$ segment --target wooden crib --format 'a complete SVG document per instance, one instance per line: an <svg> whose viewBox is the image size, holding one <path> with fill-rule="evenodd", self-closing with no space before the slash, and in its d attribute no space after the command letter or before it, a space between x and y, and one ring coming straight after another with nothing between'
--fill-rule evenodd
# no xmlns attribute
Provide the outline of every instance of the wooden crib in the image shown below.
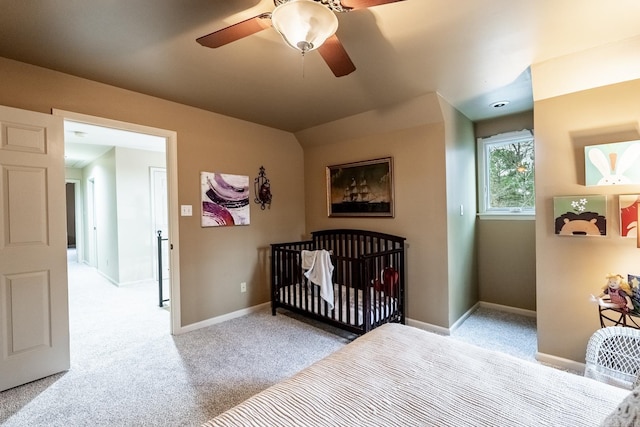
<svg viewBox="0 0 640 427"><path fill-rule="evenodd" d="M391 322L405 323L404 302L405 278L405 238L377 232L351 229L313 231L311 240L271 244L271 259L272 313L276 316L276 308L281 307L357 334L363 334L380 325ZM310 251L328 250L334 270L332 275L334 308L320 296L320 286L313 283L305 276L301 257L304 250Z"/></svg>

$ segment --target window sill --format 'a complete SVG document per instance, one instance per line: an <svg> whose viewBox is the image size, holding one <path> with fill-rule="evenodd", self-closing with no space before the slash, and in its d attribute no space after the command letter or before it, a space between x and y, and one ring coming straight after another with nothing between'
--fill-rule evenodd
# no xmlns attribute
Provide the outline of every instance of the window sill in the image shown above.
<svg viewBox="0 0 640 427"><path fill-rule="evenodd" d="M478 215L479 219L484 220L535 220L535 213L526 212L526 213L494 212L490 213L479 213Z"/></svg>

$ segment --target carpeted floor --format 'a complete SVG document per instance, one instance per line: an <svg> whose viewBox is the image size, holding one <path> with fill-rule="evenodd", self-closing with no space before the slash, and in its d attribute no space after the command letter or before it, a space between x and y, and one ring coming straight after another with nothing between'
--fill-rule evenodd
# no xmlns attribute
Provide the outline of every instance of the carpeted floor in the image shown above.
<svg viewBox="0 0 640 427"><path fill-rule="evenodd" d="M70 263L71 370L0 393L0 423L4 426L182 426L196 426L263 389L289 376L350 342L355 336L285 314L273 317L267 309L240 318L178 336L169 336L169 311L157 306L157 284L153 282L117 288L96 274L93 269L76 263ZM534 319L479 308L455 333L453 337L533 360L536 349Z"/></svg>
<svg viewBox="0 0 640 427"><path fill-rule="evenodd" d="M483 347L489 348L527 360L536 362L535 357L537 350L536 318L480 307L451 334L453 338Z"/></svg>

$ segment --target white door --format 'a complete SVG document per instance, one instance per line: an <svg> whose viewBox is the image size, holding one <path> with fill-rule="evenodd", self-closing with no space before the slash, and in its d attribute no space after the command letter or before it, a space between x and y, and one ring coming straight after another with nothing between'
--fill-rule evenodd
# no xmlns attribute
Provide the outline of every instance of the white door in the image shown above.
<svg viewBox="0 0 640 427"><path fill-rule="evenodd" d="M166 301L170 301L170 259L169 255L168 212L168 193L166 168L150 167L152 222L152 234L155 238L153 243L154 253L153 257L154 263L154 279L159 282L159 299L158 304L161 308ZM159 273L159 260L161 261L162 271ZM158 242L158 232L160 232L161 240ZM157 250L159 245L160 251Z"/></svg>
<svg viewBox="0 0 640 427"><path fill-rule="evenodd" d="M154 238L154 242L153 246L154 250L154 276L157 281L158 277L158 245L157 240L159 230L163 239L168 239L162 241L161 246L163 272L162 273L162 279L169 279L168 222L168 197L166 168L150 167L151 187L152 231ZM168 296L168 292L164 295Z"/></svg>
<svg viewBox="0 0 640 427"><path fill-rule="evenodd" d="M95 190L95 179L91 177L88 181L88 210L89 228L88 239L89 253L88 257L89 261L89 265L97 269L98 268L97 245L97 234L96 213Z"/></svg>
<svg viewBox="0 0 640 427"><path fill-rule="evenodd" d="M63 123L60 117L0 106L0 391L69 369L69 330L66 250L66 234Z"/></svg>

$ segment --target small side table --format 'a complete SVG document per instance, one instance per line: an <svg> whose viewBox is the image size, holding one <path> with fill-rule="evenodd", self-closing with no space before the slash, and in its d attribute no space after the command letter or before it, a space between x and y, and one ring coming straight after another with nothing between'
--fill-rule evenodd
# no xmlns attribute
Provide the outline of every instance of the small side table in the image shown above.
<svg viewBox="0 0 640 427"><path fill-rule="evenodd" d="M634 312L635 311L625 312L621 309L598 306L601 328L612 326L619 326L628 327L636 329L640 329L640 313Z"/></svg>

